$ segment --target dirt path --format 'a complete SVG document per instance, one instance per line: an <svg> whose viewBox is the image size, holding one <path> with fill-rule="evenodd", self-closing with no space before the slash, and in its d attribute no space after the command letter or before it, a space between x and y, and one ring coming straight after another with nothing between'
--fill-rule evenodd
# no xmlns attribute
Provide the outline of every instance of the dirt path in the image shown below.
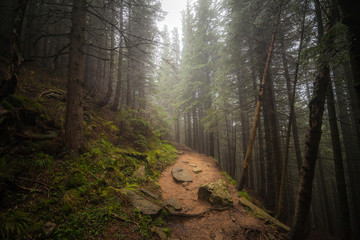
<svg viewBox="0 0 360 240"><path fill-rule="evenodd" d="M213 239L217 240L228 239L266 239L265 236L274 239L280 239L279 236L275 236L276 232L272 227L264 225L262 221L254 217L243 208L239 206L237 192L234 186L227 181L229 191L232 196L234 207L223 211L213 210L209 203L197 199L197 190L200 185L206 183L214 182L221 178L227 180L222 174L215 161L205 155L185 150L184 152L175 163L164 171L160 177L159 183L164 201L172 198L178 201L182 206L181 213L194 214L205 213L198 217L172 217L168 223L173 238L183 240L194 239L198 240L202 239L206 240ZM177 183L172 179L171 170L176 166L185 169L192 177L193 181L187 186ZM195 169L194 164L203 170L199 173L195 173L191 170Z"/></svg>

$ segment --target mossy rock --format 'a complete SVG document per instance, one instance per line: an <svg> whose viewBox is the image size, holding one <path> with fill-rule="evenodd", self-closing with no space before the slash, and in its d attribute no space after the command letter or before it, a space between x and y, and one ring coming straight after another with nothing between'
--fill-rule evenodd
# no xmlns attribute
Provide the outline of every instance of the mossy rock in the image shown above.
<svg viewBox="0 0 360 240"><path fill-rule="evenodd" d="M198 190L198 198L201 200L208 201L213 206L220 208L225 208L233 206L233 203L232 198L228 191L226 186L226 182L222 179L220 179L216 182L205 184L200 185L200 186Z"/></svg>

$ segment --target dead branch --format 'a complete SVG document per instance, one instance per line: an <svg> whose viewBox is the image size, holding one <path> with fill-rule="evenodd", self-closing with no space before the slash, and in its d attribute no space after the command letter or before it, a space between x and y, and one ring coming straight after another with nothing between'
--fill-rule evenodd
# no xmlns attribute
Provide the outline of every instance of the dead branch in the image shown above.
<svg viewBox="0 0 360 240"><path fill-rule="evenodd" d="M123 218L118 215L114 213L111 213L112 216L119 220L134 224L138 226L138 223L130 220L128 219Z"/></svg>
<svg viewBox="0 0 360 240"><path fill-rule="evenodd" d="M39 96L36 98L39 99L44 95L52 93L60 95L64 95L64 92L55 90L49 90L44 92L43 91L40 95L39 93Z"/></svg>

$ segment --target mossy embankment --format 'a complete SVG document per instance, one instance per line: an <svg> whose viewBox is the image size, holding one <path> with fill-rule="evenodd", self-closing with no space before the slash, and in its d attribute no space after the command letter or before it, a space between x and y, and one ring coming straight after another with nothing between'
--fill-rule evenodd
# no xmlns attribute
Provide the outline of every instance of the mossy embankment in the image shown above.
<svg viewBox="0 0 360 240"><path fill-rule="evenodd" d="M157 180L162 170L177 158L177 149L162 138L166 132L166 123L156 113L151 115L133 110L125 110L115 113L106 108L98 108L94 98L89 97L85 98L84 115L85 143L80 156L72 157L66 154L63 140L64 132L63 128L66 102L65 97L64 78L54 77L53 73L46 71L36 65L24 68L20 78L19 90L0 105L0 126L1 130L0 143L1 152L0 159L0 238L6 239L147 239L152 237L151 226L165 227L163 219L159 216L155 218L143 215L129 205L119 190L121 188L145 188L155 193L159 192ZM145 178L133 175L140 166L145 166Z"/></svg>

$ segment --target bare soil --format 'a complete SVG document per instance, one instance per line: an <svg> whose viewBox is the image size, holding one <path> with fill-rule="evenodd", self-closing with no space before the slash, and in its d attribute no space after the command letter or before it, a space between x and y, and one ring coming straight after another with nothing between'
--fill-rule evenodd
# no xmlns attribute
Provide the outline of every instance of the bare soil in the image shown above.
<svg viewBox="0 0 360 240"><path fill-rule="evenodd" d="M178 160L164 171L160 177L159 184L164 201L172 198L178 201L182 206L181 212L184 216L172 216L168 222L168 226L172 235L172 239L188 240L189 239L199 240L246 239L283 239L284 235L278 231L275 227L265 224L262 220L255 218L252 214L247 212L243 207L238 204L238 196L234 186L223 176L217 162L203 154L196 153L184 147L184 154L179 156ZM212 208L208 202L198 200L198 188L201 184L214 182L219 179L225 179L228 184L228 189L232 197L235 207L220 211ZM192 177L193 181L186 187L180 183L175 182L171 174L171 169L176 166L185 169ZM193 173L194 165L203 171L199 173Z"/></svg>

